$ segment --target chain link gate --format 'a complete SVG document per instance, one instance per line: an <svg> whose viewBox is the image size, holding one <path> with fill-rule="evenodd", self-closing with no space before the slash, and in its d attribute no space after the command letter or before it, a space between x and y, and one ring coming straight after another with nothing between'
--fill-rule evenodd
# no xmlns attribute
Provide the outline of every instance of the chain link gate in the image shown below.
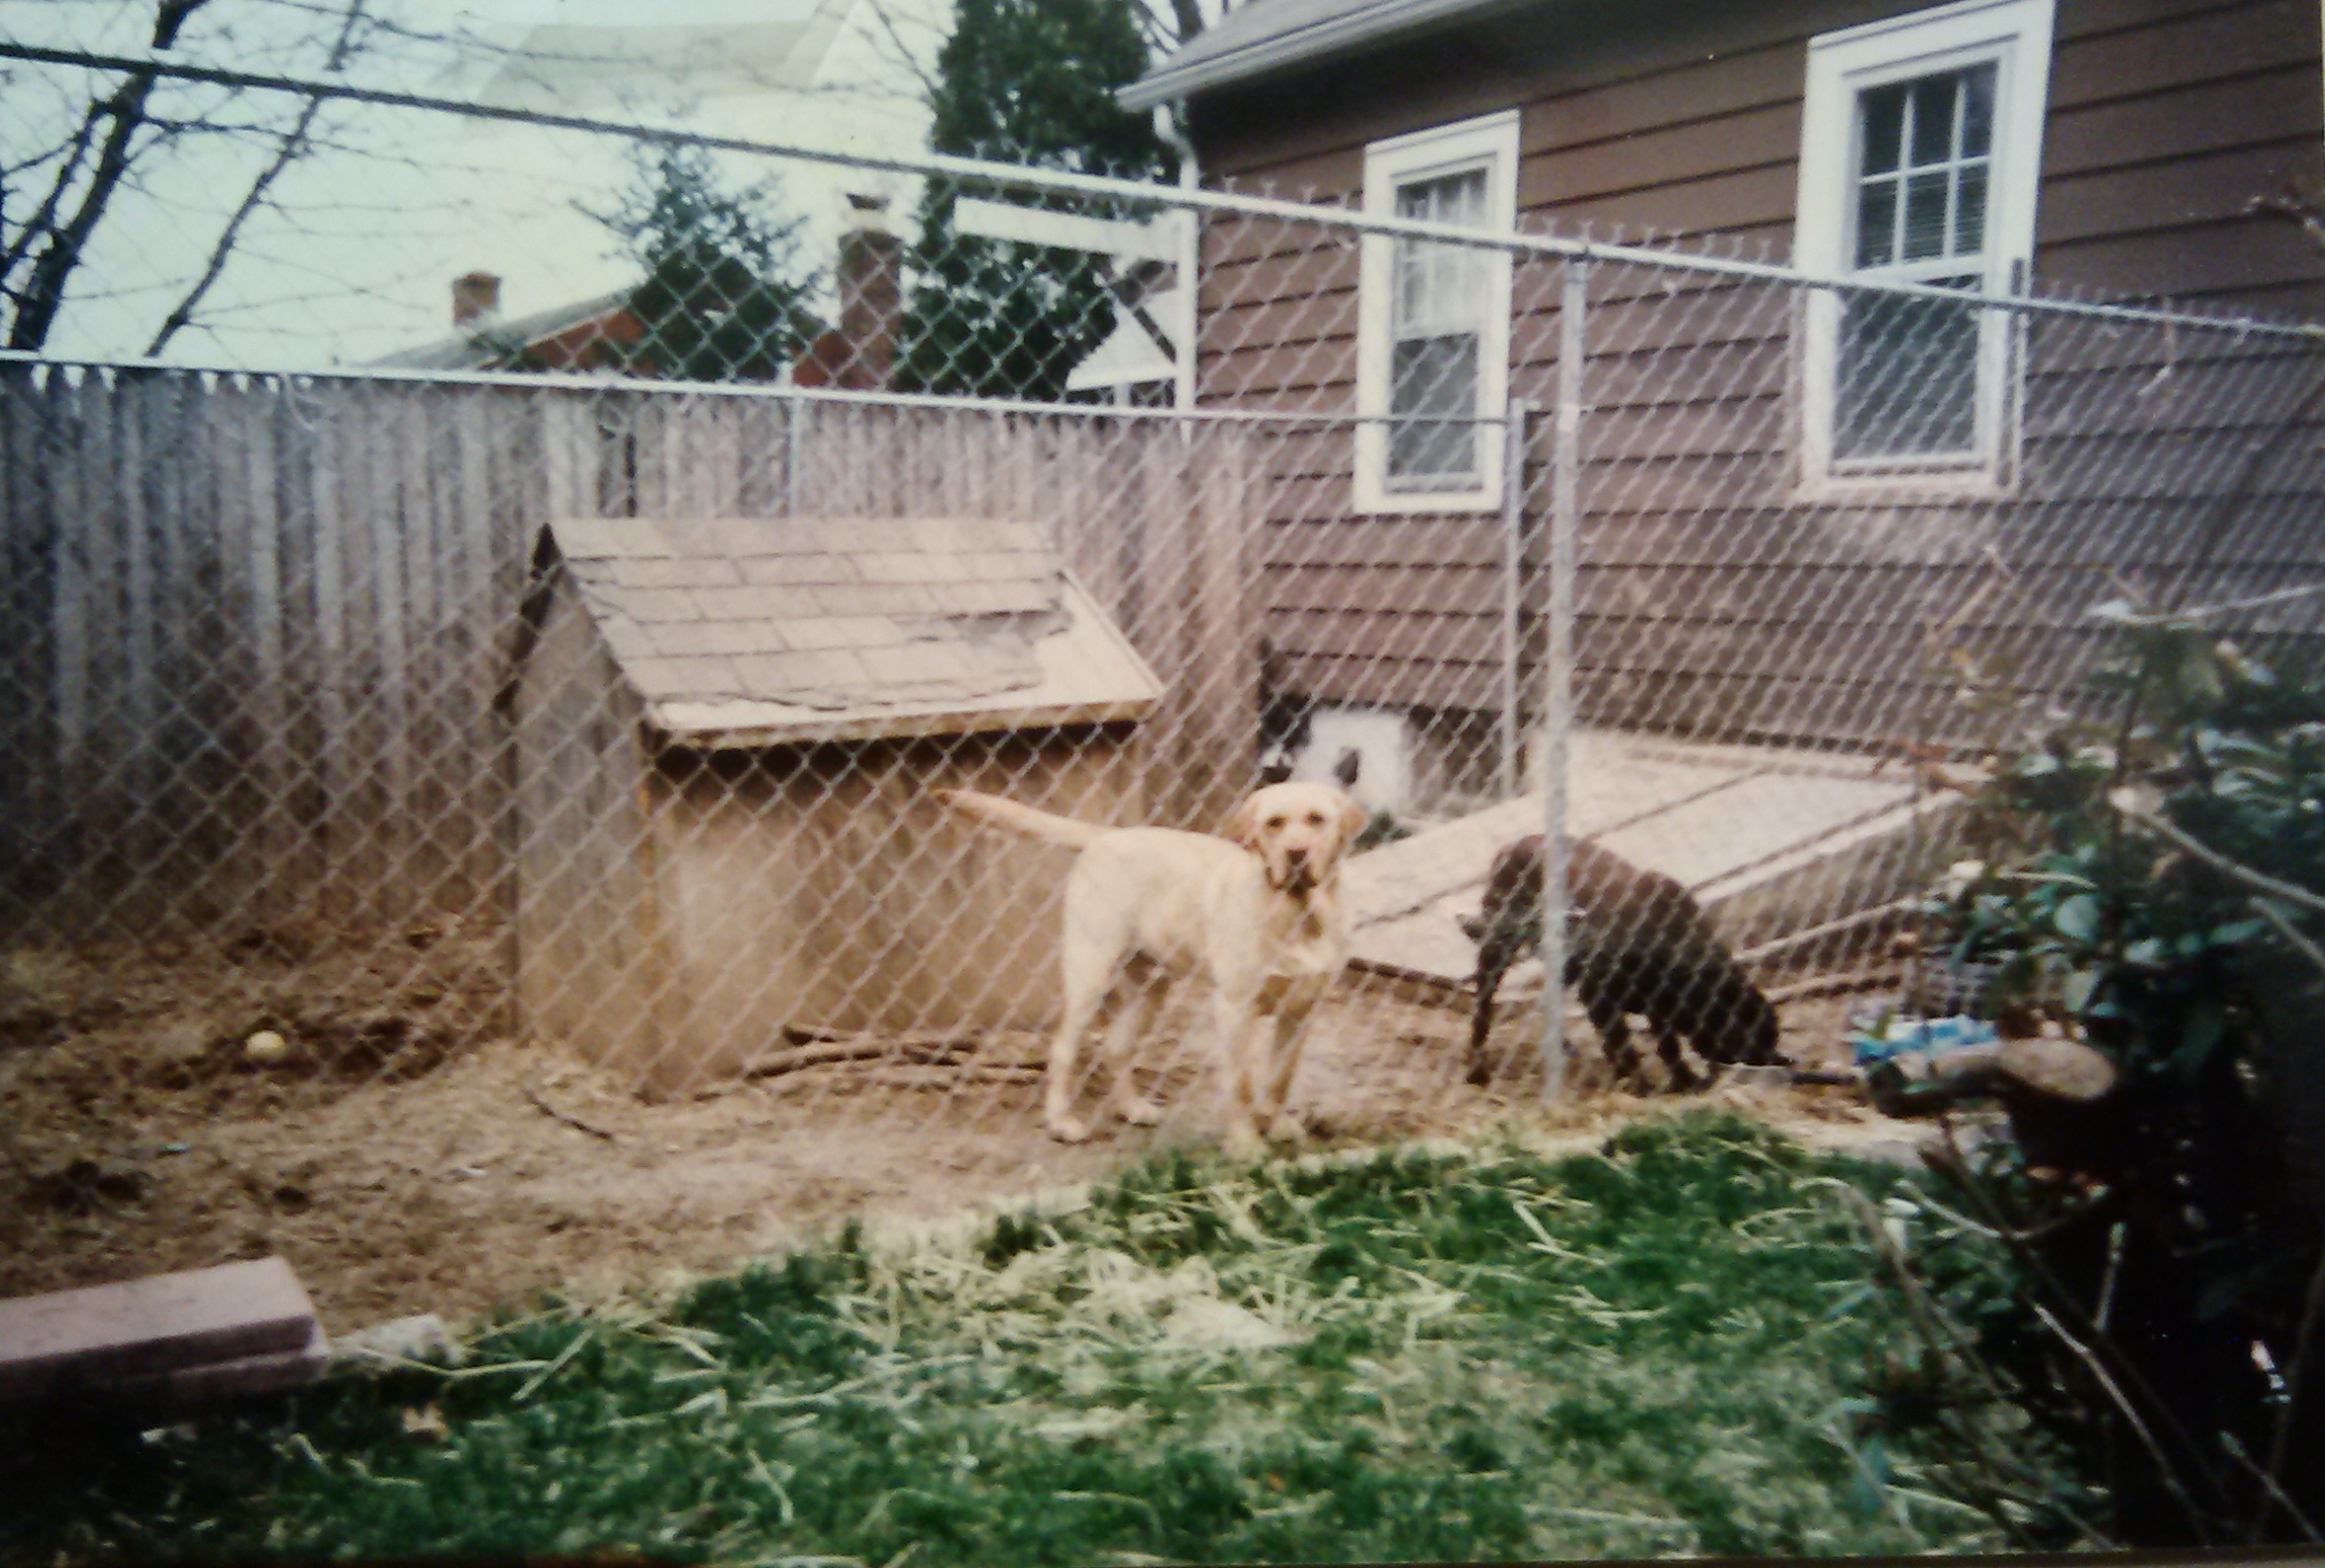
<svg viewBox="0 0 2325 1568"><path fill-rule="evenodd" d="M586 1274L731 1256L802 1221L871 1207L946 1210L979 1194L1061 1180L1212 1126L1197 1013L1175 1004L1135 1065L1169 1117L1072 1151L1044 1140L1039 1110L1068 853L947 813L934 792L964 786L1089 822L1217 830L1257 781L1285 771L1349 787L1371 819L1343 875L1355 959L1313 1025L1294 1097L1316 1131L1364 1141L1455 1130L1604 1087L1609 1070L1555 977L1621 1000L1640 964L1676 979L1630 1008L1725 1051L1726 1005L1873 963L1945 861L1961 785L2075 704L2107 635L2085 613L2108 599L2200 610L2263 656L2304 656L2315 632L2318 353L2308 328L1809 278L1754 261L936 159L856 170L890 182L836 232L830 263L784 275L678 237L639 287L544 322L485 315L363 368L12 356L0 381L0 725L1 1149L0 1291L280 1249L346 1311L482 1303ZM1541 832L1547 907L1514 912L1512 964L1539 938L1549 1004L1504 1017L1472 1056L1469 936L1496 851ZM1655 875L1633 909L1576 861L1572 923L1566 870L1583 837ZM1784 1053L1805 1061L1838 1046L1839 1009L1781 1001ZM785 161L773 150L654 134L736 181ZM523 134L577 147L609 132L538 116ZM378 113L447 112L394 94Z"/></svg>

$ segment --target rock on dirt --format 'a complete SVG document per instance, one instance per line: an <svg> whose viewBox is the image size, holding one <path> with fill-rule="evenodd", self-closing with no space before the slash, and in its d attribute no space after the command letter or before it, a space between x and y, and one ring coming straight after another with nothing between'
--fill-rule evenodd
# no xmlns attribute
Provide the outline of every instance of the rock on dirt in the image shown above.
<svg viewBox="0 0 2325 1568"><path fill-rule="evenodd" d="M465 1351L439 1315L428 1313L392 1320L337 1336L332 1345L332 1370L337 1371L387 1370L417 1362L455 1368L465 1363Z"/></svg>

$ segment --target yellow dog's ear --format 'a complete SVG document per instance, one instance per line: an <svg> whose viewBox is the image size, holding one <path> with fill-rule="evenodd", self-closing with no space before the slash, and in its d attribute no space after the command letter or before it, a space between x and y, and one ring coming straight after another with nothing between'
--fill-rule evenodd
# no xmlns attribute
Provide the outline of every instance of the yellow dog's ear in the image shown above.
<svg viewBox="0 0 2325 1568"><path fill-rule="evenodd" d="M1370 816L1366 809L1353 798L1344 794L1341 815L1341 827L1340 847L1344 850L1351 846L1368 824Z"/></svg>
<svg viewBox="0 0 2325 1568"><path fill-rule="evenodd" d="M1227 819L1221 831L1223 836L1247 849L1259 851L1259 798L1256 794L1246 798Z"/></svg>

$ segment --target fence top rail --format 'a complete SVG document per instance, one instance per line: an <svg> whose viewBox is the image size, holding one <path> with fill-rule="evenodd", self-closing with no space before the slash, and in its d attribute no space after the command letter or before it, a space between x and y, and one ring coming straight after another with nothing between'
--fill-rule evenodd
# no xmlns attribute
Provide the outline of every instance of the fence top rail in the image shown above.
<svg viewBox="0 0 2325 1568"><path fill-rule="evenodd" d="M1926 284L1821 275L1770 263L1540 233L1486 233L1442 223L1366 215L1347 207L1142 182L931 153L909 156L838 152L751 138L707 134L627 121L502 106L335 79L257 71L183 59L163 51L94 51L0 39L0 58L196 81L250 90L278 92L711 149L970 182L1051 194L1134 202L1229 216L1261 218L1573 261L1601 261L1801 288L1961 302L1963 292ZM2015 295L1975 295L1980 307L2124 325L2173 327L2304 342L2325 342L2325 324L2284 322Z"/></svg>
<svg viewBox="0 0 2325 1568"><path fill-rule="evenodd" d="M123 356L63 355L45 350L0 349L0 372L11 368L91 371L130 375L205 376L250 381L317 382L324 381L536 391L668 395L1016 415L1220 426L1280 426L1326 428L1394 423L1400 416L1318 411L1154 408L943 394L812 388L769 382L699 381L599 372L457 370L355 365L268 367ZM1509 421L1505 413L1472 416L1432 416L1432 424L1501 426Z"/></svg>

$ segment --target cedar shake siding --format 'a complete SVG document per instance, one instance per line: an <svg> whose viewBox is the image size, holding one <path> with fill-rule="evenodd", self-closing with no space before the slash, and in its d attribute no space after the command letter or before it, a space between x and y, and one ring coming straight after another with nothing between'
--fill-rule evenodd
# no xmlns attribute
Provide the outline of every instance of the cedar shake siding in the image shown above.
<svg viewBox="0 0 2325 1568"><path fill-rule="evenodd" d="M2002 499L1801 500L1794 294L1769 286L1600 264L1591 278L1575 687L1585 718L1668 728L1863 741L1960 727L1939 643L2056 682L2094 642L2081 611L2131 585L2185 581L2195 604L2325 575L2325 458L2313 437L2272 439L2323 372L2325 359L2288 344L2037 321L2027 332L2016 481ZM1521 225L1790 254L1810 38L1921 7L1851 0L1776 5L1548 6L1466 25L1307 72L1199 95L1191 119L1208 182L1356 205L1367 143L1519 106ZM2253 197L2318 187L2325 133L2316 0L2058 0L2033 255L2038 290L2308 318L2325 309L2325 256L2290 222L2246 212ZM1356 517L1352 511L1352 441L1339 431L1279 442L1268 531L1268 634L1292 688L1322 699L1479 709L1498 702L1499 516ZM1215 406L1347 408L1355 401L1358 248L1346 236L1217 220L1206 229L1201 384ZM1511 390L1544 406L1555 394L1558 267L1530 261L1515 268ZM1541 422L1529 446L1530 595L1535 605L1551 433ZM2246 629L2260 639L2314 628L2316 605L2295 600ZM2199 561L2197 536L2223 521L2230 529Z"/></svg>

